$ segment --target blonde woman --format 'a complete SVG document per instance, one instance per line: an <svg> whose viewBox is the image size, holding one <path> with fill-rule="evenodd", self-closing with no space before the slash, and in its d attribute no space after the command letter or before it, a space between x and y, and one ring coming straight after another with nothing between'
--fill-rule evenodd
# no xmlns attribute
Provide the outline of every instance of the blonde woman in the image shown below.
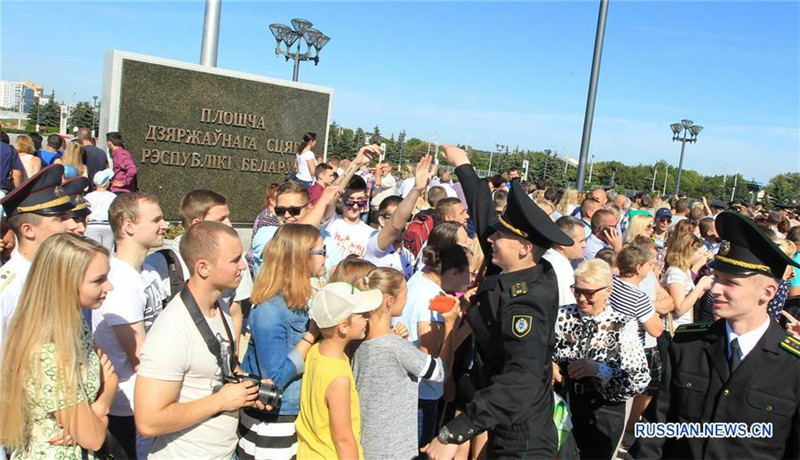
<svg viewBox="0 0 800 460"><path fill-rule="evenodd" d="M676 238L668 249L666 256L666 263L668 267L664 275L666 288L674 302L674 308L672 312L673 322L671 331L683 324L694 323L694 318L693 306L711 286L714 277L706 276L699 279L696 285L693 280L692 272L696 272L711 259L711 254L705 247L702 239L692 233L684 233Z"/></svg>
<svg viewBox="0 0 800 460"><path fill-rule="evenodd" d="M109 266L108 250L90 239L69 233L58 233L44 241L32 263L29 276L21 294L18 308L10 323L3 351L0 379L0 443L13 451L12 458L49 458L82 459L82 449L93 451L100 449L105 440L108 421L107 414L117 389L117 378L108 358L94 347L91 333L82 318L81 309L93 310L99 308L111 286L107 277Z"/></svg>
<svg viewBox="0 0 800 460"><path fill-rule="evenodd" d="M562 215L571 215L576 207L580 206L579 193L577 189L573 188L567 188L564 193L561 199L556 207L556 211Z"/></svg>
<svg viewBox="0 0 800 460"><path fill-rule="evenodd" d="M40 171L42 167L42 162L40 158L35 155L35 148L32 139L26 135L22 134L17 137L15 145L24 168L22 180L23 182Z"/></svg>
<svg viewBox="0 0 800 460"><path fill-rule="evenodd" d="M247 373L271 379L277 387L284 388L280 408L270 412L246 409L241 412L239 426L240 440L237 449L237 458L246 459L267 457L274 459L292 458L297 453L297 436L295 430L295 421L299 412L300 393L305 357L319 334L318 329L309 320L307 305L314 293L312 278L324 275L326 250L318 229L309 225L288 223L279 228L272 239L265 247L263 253L264 262L254 282L251 298L254 306L248 318L247 330L251 335L241 368Z"/></svg>
<svg viewBox="0 0 800 460"><path fill-rule="evenodd" d="M654 219L650 215L644 214L637 214L630 219L629 225L625 236L624 245L633 242L636 237L642 235L650 239L652 238L654 227Z"/></svg>
<svg viewBox="0 0 800 460"><path fill-rule="evenodd" d="M83 159L84 155L84 151L82 141L76 139L71 141L70 141L62 158L62 162L66 168L68 165L73 167L77 171L77 175L89 178L88 177L88 171Z"/></svg>

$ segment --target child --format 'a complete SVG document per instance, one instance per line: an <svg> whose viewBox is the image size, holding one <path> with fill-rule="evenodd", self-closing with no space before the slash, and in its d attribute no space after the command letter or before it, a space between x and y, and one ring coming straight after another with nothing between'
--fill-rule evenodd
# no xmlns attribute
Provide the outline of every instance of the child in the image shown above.
<svg viewBox="0 0 800 460"><path fill-rule="evenodd" d="M299 442L297 458L364 458L359 440L361 432L359 402L352 371L344 350L351 341L365 339L368 313L381 306L383 296L379 290L360 291L348 283L333 282L329 284L314 297L309 313L319 328L323 337L322 342L313 346L306 357L305 372L301 388L300 411L296 423L296 430Z"/></svg>
<svg viewBox="0 0 800 460"><path fill-rule="evenodd" d="M91 238L100 243L110 251L113 251L114 241L114 237L109 222L108 214L110 206L117 195L109 191L110 181L113 176L113 171L109 169L98 171L94 176L93 181L97 190L87 194L85 198L89 205L91 213L88 217L88 224L86 232L86 236Z"/></svg>
<svg viewBox="0 0 800 460"><path fill-rule="evenodd" d="M383 292L383 304L370 315L368 339L360 344L354 356L354 373L361 404L363 449L365 459L402 458L411 459L419 455L417 441L417 417L418 382L422 379L443 383L448 372L446 368L452 361L452 352L455 345L452 332L461 311L457 305L448 312L441 314L444 320L445 338L441 351L441 358L436 358L419 350L413 343L393 333L390 320L402 314L408 292L403 273L391 268L376 268L356 283L357 287L365 289L374 288Z"/></svg>

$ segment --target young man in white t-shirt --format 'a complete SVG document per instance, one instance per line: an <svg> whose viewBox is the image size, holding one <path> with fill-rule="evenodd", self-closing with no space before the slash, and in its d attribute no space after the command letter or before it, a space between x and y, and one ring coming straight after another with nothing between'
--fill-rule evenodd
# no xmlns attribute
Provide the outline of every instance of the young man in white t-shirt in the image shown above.
<svg viewBox="0 0 800 460"><path fill-rule="evenodd" d="M92 330L96 344L107 354L119 378L117 392L109 412L109 427L110 438L106 445L107 453L119 458L146 457L150 442L137 436L134 423L133 394L140 354L146 332L162 309L166 294L160 285L157 273L144 262L149 250L162 245L165 231L168 227L156 198L147 194L127 193L117 197L109 208L109 219L116 243L116 252L110 261L109 280L116 288L109 292L102 306L92 312Z"/></svg>
<svg viewBox="0 0 800 460"><path fill-rule="evenodd" d="M375 229L371 227L361 220L361 213L368 211L367 189L366 182L359 176L354 176L349 183L341 199L343 207L341 216L337 216L324 228L330 234L337 245L344 258L353 253L360 258L363 258L366 252L366 246Z"/></svg>
<svg viewBox="0 0 800 460"><path fill-rule="evenodd" d="M144 435L156 438L149 458L230 458L236 447L237 439L238 409L246 407L266 408L257 402L258 386L249 381L226 383L220 363L231 353L213 354L188 309L187 304L196 306L222 350L231 351L233 339L230 329L231 319L224 302L220 302L223 291L234 289L239 285L245 265L242 255L241 241L233 228L218 222L204 221L191 226L181 239L180 252L190 270L190 277L180 295L175 296L157 320L149 333L142 352L134 398L137 429Z"/></svg>
<svg viewBox="0 0 800 460"><path fill-rule="evenodd" d="M421 160L416 169L415 186L404 199L396 195L385 197L378 209L378 220L379 230L370 237L366 245L364 259L373 263L377 266L393 268L403 273L407 281L413 273L415 258L413 254L403 246L405 227L413 212L415 204L420 196L424 193L432 175L431 165L432 161L430 156L426 155Z"/></svg>

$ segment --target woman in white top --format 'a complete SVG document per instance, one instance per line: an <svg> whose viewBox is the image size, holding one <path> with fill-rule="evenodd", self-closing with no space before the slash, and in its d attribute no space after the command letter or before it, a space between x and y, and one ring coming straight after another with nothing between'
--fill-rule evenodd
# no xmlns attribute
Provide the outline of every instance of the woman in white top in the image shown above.
<svg viewBox="0 0 800 460"><path fill-rule="evenodd" d="M306 132L303 137L303 141L298 149L296 156L296 171L295 181L302 185L304 189L308 189L314 183L316 168L316 158L312 149L316 146L317 140L317 134L312 132Z"/></svg>
<svg viewBox="0 0 800 460"><path fill-rule="evenodd" d="M697 300L710 288L714 277L706 276L699 279L696 286L692 278L692 272L696 272L706 264L712 255L705 247L702 239L691 233L687 233L676 238L669 248L666 257L666 263L668 267L665 273L665 282L668 291L674 302L674 308L672 312L673 320L673 328L694 322L693 313L693 307Z"/></svg>
<svg viewBox="0 0 800 460"><path fill-rule="evenodd" d="M15 145L24 168L22 181L24 181L41 171L42 163L40 158L34 155L35 149L32 139L26 135L22 134L17 137Z"/></svg>

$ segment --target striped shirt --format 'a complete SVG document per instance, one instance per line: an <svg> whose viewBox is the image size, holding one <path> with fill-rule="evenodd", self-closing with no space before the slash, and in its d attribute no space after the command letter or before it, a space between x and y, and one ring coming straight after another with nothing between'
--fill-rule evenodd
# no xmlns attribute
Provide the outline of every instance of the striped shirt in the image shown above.
<svg viewBox="0 0 800 460"><path fill-rule="evenodd" d="M655 312L655 309L652 302L646 293L633 284L623 280L618 276L614 275L612 292L609 299L612 309L628 316L635 318L639 324L638 331L639 337L643 346L645 345L645 331L643 324L648 321Z"/></svg>

